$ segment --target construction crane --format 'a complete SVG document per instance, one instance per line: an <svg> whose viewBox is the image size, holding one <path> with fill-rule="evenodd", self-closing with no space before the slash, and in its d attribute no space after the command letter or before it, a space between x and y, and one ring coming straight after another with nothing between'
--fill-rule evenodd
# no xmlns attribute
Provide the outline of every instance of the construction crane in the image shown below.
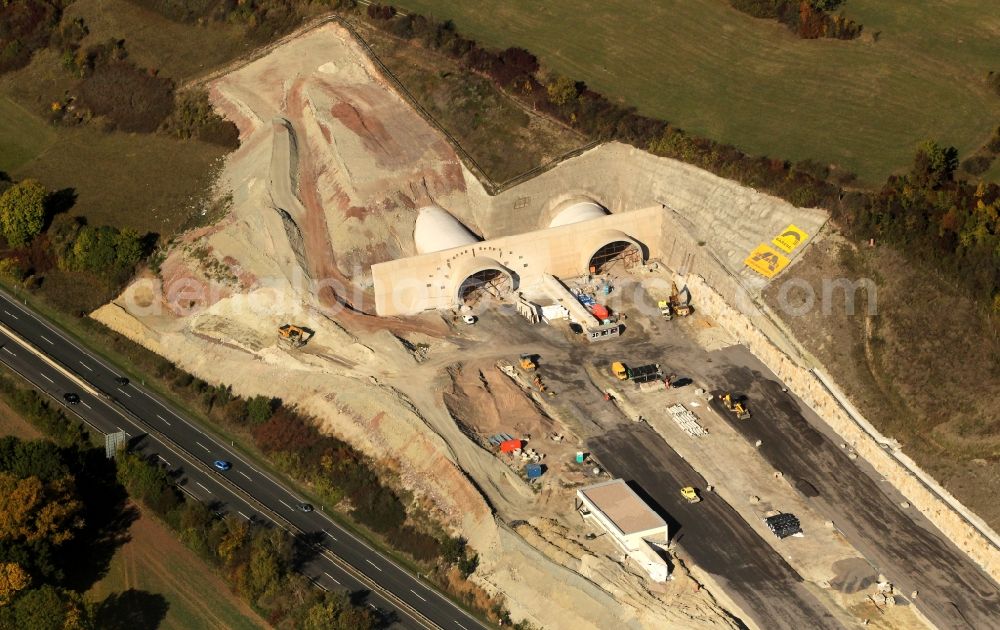
<svg viewBox="0 0 1000 630"><path fill-rule="evenodd" d="M292 348L298 348L303 346L311 337L313 333L301 327L291 324L284 324L278 328L278 337L280 342Z"/></svg>
<svg viewBox="0 0 1000 630"><path fill-rule="evenodd" d="M746 420L750 418L750 412L742 403L734 400L730 392L724 392L721 397L721 401L728 410L733 412L739 420Z"/></svg>

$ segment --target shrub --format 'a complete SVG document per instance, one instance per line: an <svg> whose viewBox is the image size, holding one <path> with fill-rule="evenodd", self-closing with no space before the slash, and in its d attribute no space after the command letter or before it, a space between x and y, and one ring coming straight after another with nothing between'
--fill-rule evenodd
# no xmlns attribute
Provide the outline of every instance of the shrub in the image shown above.
<svg viewBox="0 0 1000 630"><path fill-rule="evenodd" d="M84 79L78 89L78 103L97 116L104 117L112 128L132 132L153 132L161 125L173 109L173 81L157 77L154 73L140 69L127 61L115 61L94 70L93 74Z"/></svg>
<svg viewBox="0 0 1000 630"><path fill-rule="evenodd" d="M971 175L976 176L983 174L989 169L993 161L993 156L983 155L980 154L969 157L961 162L961 166L962 170Z"/></svg>

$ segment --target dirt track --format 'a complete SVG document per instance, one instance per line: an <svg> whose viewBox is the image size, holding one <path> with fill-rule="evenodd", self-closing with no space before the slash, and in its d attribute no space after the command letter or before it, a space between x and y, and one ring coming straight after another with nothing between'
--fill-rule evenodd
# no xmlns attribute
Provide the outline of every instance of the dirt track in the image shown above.
<svg viewBox="0 0 1000 630"><path fill-rule="evenodd" d="M737 347L713 353L725 357L728 367L719 368L713 376L716 383L748 398L754 417L748 422L738 422L725 415L735 429L752 442L761 441L760 454L793 485L799 488L813 509L831 519L864 554L907 596L914 590L918 591L917 606L939 628L991 628L1000 625L1000 588L912 509L905 511L899 507L900 497L887 494L891 489L872 478L838 446L806 420L801 403L782 389L770 373L742 348Z"/></svg>

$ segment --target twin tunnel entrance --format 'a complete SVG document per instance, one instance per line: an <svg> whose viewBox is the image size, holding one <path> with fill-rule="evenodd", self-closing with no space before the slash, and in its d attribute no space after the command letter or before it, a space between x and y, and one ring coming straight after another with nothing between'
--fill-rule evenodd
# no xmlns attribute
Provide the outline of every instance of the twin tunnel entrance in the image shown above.
<svg viewBox="0 0 1000 630"><path fill-rule="evenodd" d="M475 267L466 270L457 277L464 277L457 289L456 297L459 304L472 307L487 299L500 301L517 288L518 280L516 275L499 262L486 258L476 258ZM580 272L594 274L603 274L615 271L627 272L637 265L642 264L645 258L644 250L640 244L626 235L622 234L598 240L601 244L590 255L583 259Z"/></svg>

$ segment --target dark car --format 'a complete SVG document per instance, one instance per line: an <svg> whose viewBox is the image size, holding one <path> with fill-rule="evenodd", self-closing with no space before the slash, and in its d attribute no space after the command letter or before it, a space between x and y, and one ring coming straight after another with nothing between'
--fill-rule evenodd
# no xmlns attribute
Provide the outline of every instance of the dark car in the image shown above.
<svg viewBox="0 0 1000 630"><path fill-rule="evenodd" d="M230 462L223 460L215 460L212 465L217 469L221 471L228 471L232 466Z"/></svg>
<svg viewBox="0 0 1000 630"><path fill-rule="evenodd" d="M71 405L75 405L80 403L80 398L78 394L71 392L66 392L63 397L66 403Z"/></svg>
<svg viewBox="0 0 1000 630"><path fill-rule="evenodd" d="M314 509L312 505L308 503L301 503L298 505L298 509L303 512L312 512Z"/></svg>
<svg viewBox="0 0 1000 630"><path fill-rule="evenodd" d="M122 376L115 378L115 381L118 385L123 387L128 385L130 381L127 377Z"/></svg>

